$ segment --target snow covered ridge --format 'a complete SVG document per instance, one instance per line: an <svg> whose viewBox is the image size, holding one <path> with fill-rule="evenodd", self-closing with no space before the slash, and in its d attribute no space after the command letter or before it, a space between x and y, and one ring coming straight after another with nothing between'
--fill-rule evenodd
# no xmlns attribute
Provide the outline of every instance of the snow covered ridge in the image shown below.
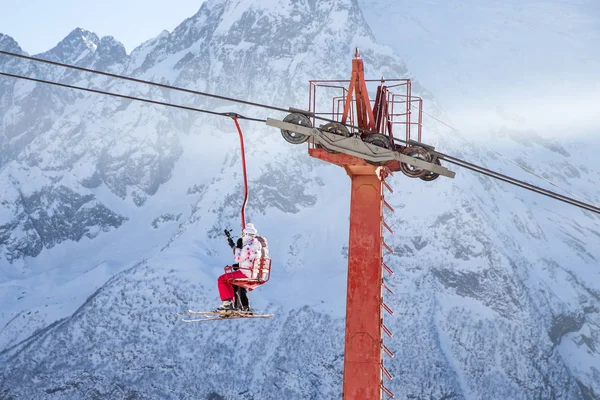
<svg viewBox="0 0 600 400"><path fill-rule="evenodd" d="M402 62L387 49L375 45L355 3L346 1L312 4L291 4L290 15L286 10L288 3L283 1L275 8L254 5L250 2L217 2L205 3L197 14L184 22L170 34L164 32L127 55L122 45L110 37L99 38L91 32L78 28L52 49L38 56L47 59L174 84L181 86L277 104L301 106L305 103L306 82L315 72L328 77L335 70L335 77L346 77L336 60L317 63L315 57L333 43L350 42L338 51L340 59L348 59L353 46L365 44L363 53L377 75L403 76L406 72ZM109 98L101 98L26 82L3 79L3 103L8 107L2 118L3 134L0 138L0 147L4 166L14 160L44 176L53 173L45 181L57 180L66 175L77 184L73 189L82 194L95 194L98 188L107 188L120 198L128 198L139 207L170 178L171 171L182 152L180 136L198 132L189 130L199 120L196 116ZM205 99L160 91L39 64L33 64L2 57L0 64L10 72L29 74L67 83L96 87L179 103L207 106ZM314 41L305 39L317 37L332 16L348 19L348 23ZM212 102L207 105L222 106L234 111L238 106ZM26 254L12 251L10 260L18 259ZM347 24L357 25L359 30L348 29ZM35 178L39 189L44 178ZM314 65L320 65L321 71L314 71ZM11 218L5 224L15 225Z"/></svg>
<svg viewBox="0 0 600 400"><path fill-rule="evenodd" d="M206 308L217 304L216 279L231 256L221 230L238 226L242 190L237 135L231 121L0 78L0 178L3 189L0 204L0 245L4 246L0 266L0 398L21 399L127 398L154 399L328 399L341 398L347 231L349 185L344 172L307 158L305 147L285 144L277 131L244 121L251 190L247 216L269 240L274 265L271 282L250 294L254 307L277 316L271 320L195 326L179 323L174 314L189 308ZM385 300L397 313L385 321L396 336L385 343L397 356L386 364L395 378L389 385L399 398L434 399L597 399L599 395L600 336L599 217L461 170L455 179L425 184L398 176L390 181L396 195L386 197L397 213L386 217L396 234L385 239L396 252L385 261L397 272L387 283L398 294ZM282 106L305 107L308 78L348 78L353 47L359 46L370 76L403 77L409 74L398 54L377 44L355 1L211 1L171 33L164 32L127 55L117 41L77 30L45 55L84 66ZM550 143L520 131L499 129L484 144L598 203L597 143ZM0 69L155 99L263 117L274 113L167 92L0 57ZM424 139L451 154L521 177L520 168L427 120ZM45 220L39 232L28 227ZM0 44L15 42L2 35Z"/></svg>
<svg viewBox="0 0 600 400"><path fill-rule="evenodd" d="M103 205L96 202L93 195L81 195L64 186L42 188L29 196L21 195L20 202L6 205L16 207L13 211L13 220L7 225L2 226L5 235L1 239L3 243L3 256L10 262L19 257L35 257L40 254L43 248L51 248L65 240L79 241L83 236L92 239L99 233L118 227L127 219L113 212ZM11 235L10 231L21 226L25 231L25 240L19 240L15 235Z"/></svg>

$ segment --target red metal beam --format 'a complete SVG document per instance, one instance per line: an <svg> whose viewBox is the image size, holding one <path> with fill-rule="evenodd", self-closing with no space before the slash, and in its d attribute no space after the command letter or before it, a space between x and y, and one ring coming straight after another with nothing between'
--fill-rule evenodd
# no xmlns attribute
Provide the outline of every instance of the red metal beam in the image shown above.
<svg viewBox="0 0 600 400"><path fill-rule="evenodd" d="M391 337L391 332L383 324L382 309L392 313L388 306L384 304L382 295L383 269L391 271L383 262L382 247L390 248L383 242L382 231L384 224L382 217L384 204L383 193L385 183L380 172L382 167L372 165L359 158L339 153L333 154L311 145L309 140L309 152L311 156L344 168L351 179L351 196L345 340L344 359L343 400L379 400L384 392L391 396L391 392L381 384L383 375L391 377L383 365L382 346L382 331ZM352 62L352 73L347 93L344 93L345 102L340 121L345 124L349 119L353 119L361 132L366 130L384 132L387 125L392 133L388 118L387 92L382 86L378 92L375 114L370 102L364 76L364 66L357 49L356 55ZM309 101L309 107L314 107L316 94L312 92ZM311 85L317 81L311 81Z"/></svg>
<svg viewBox="0 0 600 400"><path fill-rule="evenodd" d="M242 168L243 172L244 186L244 197L243 204L241 210L241 214L242 230L245 229L245 210L248 198L248 187L246 167L245 152L243 134L237 118L232 118L234 121L239 135L241 152Z"/></svg>
<svg viewBox="0 0 600 400"><path fill-rule="evenodd" d="M381 399L382 363L381 335L382 307L383 303L382 292L382 271L384 266L382 256L382 221L384 184L380 177L379 168L355 157L343 154L332 154L320 149L310 149L309 154L314 157L343 167L351 179L351 195L346 317L344 365L343 400Z"/></svg>
<svg viewBox="0 0 600 400"><path fill-rule="evenodd" d="M381 220L383 185L375 166L346 166L352 182L350 217L350 224L345 344L343 395L343 400L381 399L382 362L381 339L381 313L382 295L381 291L382 267L382 237Z"/></svg>

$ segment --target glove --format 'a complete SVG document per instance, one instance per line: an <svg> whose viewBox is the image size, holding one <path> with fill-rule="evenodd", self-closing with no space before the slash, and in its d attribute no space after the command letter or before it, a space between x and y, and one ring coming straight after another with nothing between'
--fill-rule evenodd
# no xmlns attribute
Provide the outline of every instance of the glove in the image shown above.
<svg viewBox="0 0 600 400"><path fill-rule="evenodd" d="M231 248L234 248L235 246L235 244L232 238L228 237L228 243Z"/></svg>
<svg viewBox="0 0 600 400"><path fill-rule="evenodd" d="M239 238L237 241L236 247L240 249L244 248L243 247L242 238Z"/></svg>

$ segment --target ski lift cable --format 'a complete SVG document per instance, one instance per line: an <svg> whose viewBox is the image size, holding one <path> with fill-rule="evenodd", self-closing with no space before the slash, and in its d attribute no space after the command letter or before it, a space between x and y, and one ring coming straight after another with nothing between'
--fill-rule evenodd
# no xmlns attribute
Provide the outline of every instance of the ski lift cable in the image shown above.
<svg viewBox="0 0 600 400"><path fill-rule="evenodd" d="M444 155L440 153L441 157L440 158L446 161L485 175L491 176L520 187L540 193L559 200L566 200L572 204L600 214L600 208L592 204L589 204L537 186L488 169L480 166L448 155Z"/></svg>
<svg viewBox="0 0 600 400"><path fill-rule="evenodd" d="M595 213L600 214L600 208L584 203L578 201L568 197L560 195L555 195L555 193L526 183L526 182L519 181L501 174L495 173L492 171L477 168L470 165L470 163L464 163L457 159L446 159L444 160L453 164L470 170L493 178L534 192L560 201Z"/></svg>
<svg viewBox="0 0 600 400"><path fill-rule="evenodd" d="M558 200L564 201L581 208L600 214L600 208L592 204L589 204L560 194L512 177L488 169L480 166L442 153L438 153L441 159L464 168L495 178L522 188L536 192Z"/></svg>
<svg viewBox="0 0 600 400"><path fill-rule="evenodd" d="M566 193L575 198L588 203L592 205L596 208L600 208L596 204L580 196L579 196L563 187L548 179L538 174L532 170L520 164L514 160L492 149L487 148L487 150L492 152L510 162L516 165L525 171L536 177L545 181L551 185L557 188L562 190ZM447 127L456 132L459 132L459 130L455 128L441 120L423 110L419 110L424 114L435 120L441 124ZM420 107L414 106L418 109Z"/></svg>
<svg viewBox="0 0 600 400"><path fill-rule="evenodd" d="M0 75L3 76L15 78L67 88L79 90L110 96L126 99L138 101L175 108L209 114L214 115L240 119L258 122L265 122L267 120L243 116L236 113L226 112L217 112L209 110L175 104L152 100L134 96L126 95L110 92L61 83L35 78L12 74L0 71Z"/></svg>
<svg viewBox="0 0 600 400"><path fill-rule="evenodd" d="M573 197L586 202L597 207L599 206L593 202L578 195L562 187L548 179L536 173L528 168L509 158L492 149L487 149L508 161L518 166L522 169L531 174L537 177L562 190L566 193Z"/></svg>
<svg viewBox="0 0 600 400"><path fill-rule="evenodd" d="M35 82L48 84L72 89L76 89L90 92L100 94L127 99L140 101L153 104L167 106L192 111L207 113L213 115L223 116L232 118L234 122L239 135L240 140L242 161L244 184L244 200L241 211L242 229L245 229L245 209L248 198L248 186L246 168L245 154L243 136L241 128L237 119L241 119L259 122L265 122L267 121L254 118L246 117L236 113L221 113L208 110L173 104L136 97L81 87L48 81L40 79L22 76L6 73L0 71L0 75L14 78L23 79Z"/></svg>
<svg viewBox="0 0 600 400"><path fill-rule="evenodd" d="M290 109L273 106L262 103L253 102L245 100L184 88L176 86L149 81L125 76L96 70L58 62L0 50L1 55L19 58L35 62L38 62L61 67L123 80L139 83L182 92L236 103L263 108L286 113L290 113ZM310 115L316 119L327 123L338 122L334 120L322 117L318 115ZM408 145L407 141L398 138L395 140ZM348 128L359 129L359 127L351 125L346 125ZM362 129L360 130L365 133L379 133Z"/></svg>
<svg viewBox="0 0 600 400"><path fill-rule="evenodd" d="M454 164L465 168L503 181L564 202L600 214L600 208L559 194L496 172L443 153L436 152L439 158ZM0 71L0 76L4 76L57 86L100 94L159 105L220 116L240 119L258 122L266 122L266 120L257 118L246 117L235 113L227 112L218 112L192 107L163 102L143 98L76 86L35 78L12 74ZM267 106L281 111L285 109ZM257 103L256 106L262 106ZM179 88L174 89L179 91ZM0 53L6 53L1 51Z"/></svg>
<svg viewBox="0 0 600 400"><path fill-rule="evenodd" d="M4 55L47 64L94 74L101 75L113 78L144 84L183 92L227 101L240 103L248 105L271 109L276 111L289 112L289 110L277 107L248 101L220 95L169 85L125 76L86 68L68 64L38 58L0 50L0 54Z"/></svg>

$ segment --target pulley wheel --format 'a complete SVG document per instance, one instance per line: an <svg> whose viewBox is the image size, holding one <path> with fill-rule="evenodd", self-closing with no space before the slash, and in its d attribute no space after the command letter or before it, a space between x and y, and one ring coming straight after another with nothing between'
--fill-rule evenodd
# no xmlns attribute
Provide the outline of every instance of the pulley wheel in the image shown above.
<svg viewBox="0 0 600 400"><path fill-rule="evenodd" d="M346 137L350 137L351 135L346 126L340 123L336 122L332 122L326 124L320 128L323 131ZM339 152L334 150L328 149L321 145L316 145L317 148L321 148L328 152L332 154L338 154Z"/></svg>
<svg viewBox="0 0 600 400"><path fill-rule="evenodd" d="M401 170L405 175L414 178L420 178L427 174L429 171L407 163L401 162L400 164ZM415 158L420 159L427 162L431 162L431 155L424 149L420 147L409 147L404 149L402 153L411 157Z"/></svg>
<svg viewBox="0 0 600 400"><path fill-rule="evenodd" d="M429 171L427 171L425 175L423 175L420 179L424 180L425 181L432 181L438 178L439 176L439 174ZM441 166L441 163L439 159L437 157L433 163L437 165Z"/></svg>
<svg viewBox="0 0 600 400"><path fill-rule="evenodd" d="M310 120L306 115L299 113L293 113L286 116L282 121L294 124L303 126L308 128L312 128L312 124ZM292 144L300 144L306 142L310 136L295 132L281 129L281 133L284 139L288 142Z"/></svg>
<svg viewBox="0 0 600 400"><path fill-rule="evenodd" d="M380 147L387 149L391 149L391 144L389 138L385 135L377 133L373 133L363 139L364 142ZM372 165L380 166L385 165L388 161L373 162L365 159L366 162Z"/></svg>

